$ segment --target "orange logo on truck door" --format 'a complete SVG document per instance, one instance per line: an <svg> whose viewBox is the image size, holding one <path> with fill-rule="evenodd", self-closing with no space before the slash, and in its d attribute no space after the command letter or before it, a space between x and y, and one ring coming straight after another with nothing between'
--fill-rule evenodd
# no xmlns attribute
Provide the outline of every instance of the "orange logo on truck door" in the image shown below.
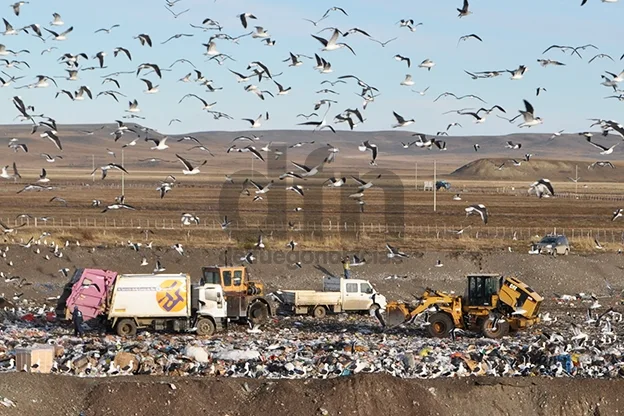
<svg viewBox="0 0 624 416"><path fill-rule="evenodd" d="M161 284L156 295L159 306L166 312L180 312L186 307L187 293L185 284L178 280L167 280Z"/></svg>

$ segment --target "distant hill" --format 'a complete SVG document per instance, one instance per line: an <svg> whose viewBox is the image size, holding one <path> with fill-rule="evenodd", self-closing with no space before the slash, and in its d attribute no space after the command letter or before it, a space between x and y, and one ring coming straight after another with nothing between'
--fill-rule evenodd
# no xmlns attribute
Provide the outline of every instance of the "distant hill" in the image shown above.
<svg viewBox="0 0 624 416"><path fill-rule="evenodd" d="M569 177L574 179L578 166L578 174L582 182L619 182L624 180L624 163L613 162L617 169L596 167L592 169L587 168L591 163L584 161L558 160L548 160L533 158L529 162L518 160L522 164L515 167L512 160L496 158L487 159L479 159L466 164L450 173L451 178L466 180L490 180L531 181L541 178L547 178L553 181L570 181ZM504 167L499 171L497 167L504 163Z"/></svg>
<svg viewBox="0 0 624 416"><path fill-rule="evenodd" d="M193 161L208 160L207 171L226 171L251 168L250 153L225 152L233 144L242 147L252 144L258 149L271 142L271 149L286 150L288 169L292 169L291 160L312 165L321 162L328 144L341 148L332 167L335 171L367 171L371 169L390 169L403 176L413 175L417 163L419 175L425 175L432 171L433 161L437 162L439 176L453 172L453 176L485 179L494 178L533 177L538 171L545 170L561 177L572 175L574 162L563 162L557 165L554 161L561 157L568 161L582 161L581 176L603 180L616 180L612 172L601 171L587 172L586 165L592 161L607 159L598 155L595 148L588 145L582 137L576 134L563 135L549 141L551 135L524 133L501 136L438 136L447 143L447 151L421 149L414 146L404 149L401 143L412 143L415 138L412 131L400 129L374 132L355 132L339 130L336 134L327 131L319 132L308 130L261 130L233 132L189 132L214 154L214 158L204 151L192 148L196 143L189 141L179 141L184 135L170 136L167 142L171 148L164 151L150 150L154 143L144 141L146 134L138 124L127 122L139 135L129 132L115 142L112 134L116 124L78 125L59 125L57 131L63 145L63 152L56 149L51 141L38 135L41 131L31 134L31 125L3 125L1 129L7 145L10 138L17 138L29 147L29 153L5 152L0 165L7 165L14 161L22 168L34 170L45 166L49 168L89 170L94 162L96 166L113 161L120 162L122 146L138 138L136 145L124 148L124 165L135 170L173 171L179 169L176 152ZM543 170L537 162L522 166L518 169L490 170L486 162L465 165L469 161L476 158L497 160L522 159L525 153L533 153L535 161L553 160ZM379 153L376 167L370 167L370 152L359 152L357 146L367 140L378 145ZM39 154L62 155L63 159L52 165L47 164ZM609 145L620 138L615 136L596 138L597 142ZM624 154L616 149L607 160L624 161ZM507 140L522 144L521 149L513 150L504 147ZM258 141L241 140L233 142L236 137L258 135ZM254 169L262 171L266 169L261 162L255 160ZM163 138L160 133L149 131L148 137ZM290 146L300 142L307 144L294 148ZM478 153L473 147L476 142L480 145ZM144 160L158 158L163 160L154 162ZM116 157L111 156L107 151L116 152ZM264 154L267 160L274 160L271 156Z"/></svg>

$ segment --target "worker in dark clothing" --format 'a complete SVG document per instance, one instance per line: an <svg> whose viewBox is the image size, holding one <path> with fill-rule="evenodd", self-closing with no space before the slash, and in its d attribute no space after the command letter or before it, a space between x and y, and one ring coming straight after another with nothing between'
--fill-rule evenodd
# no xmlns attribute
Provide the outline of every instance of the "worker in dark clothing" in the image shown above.
<svg viewBox="0 0 624 416"><path fill-rule="evenodd" d="M83 321L83 317L82 313L78 308L78 306L75 306L72 314L72 318L74 326L74 336L79 336L77 335L83 336L84 332L83 325L82 327Z"/></svg>
<svg viewBox="0 0 624 416"><path fill-rule="evenodd" d="M350 277L350 258L351 257L347 256L343 259L342 264L343 264L344 276L345 279L349 279Z"/></svg>

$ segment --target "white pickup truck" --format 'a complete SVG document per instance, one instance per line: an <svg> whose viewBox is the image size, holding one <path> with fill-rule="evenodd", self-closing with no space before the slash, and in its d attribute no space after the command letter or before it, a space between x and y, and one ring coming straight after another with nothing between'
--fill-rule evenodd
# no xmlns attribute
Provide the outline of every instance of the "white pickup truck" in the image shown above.
<svg viewBox="0 0 624 416"><path fill-rule="evenodd" d="M305 290L291 290L283 291L280 296L283 303L283 308L297 314L303 314L308 313L317 318L323 318L327 313L375 311L377 309L385 310L387 302L385 296L377 293L371 284L366 280L331 277L323 277L323 291Z"/></svg>

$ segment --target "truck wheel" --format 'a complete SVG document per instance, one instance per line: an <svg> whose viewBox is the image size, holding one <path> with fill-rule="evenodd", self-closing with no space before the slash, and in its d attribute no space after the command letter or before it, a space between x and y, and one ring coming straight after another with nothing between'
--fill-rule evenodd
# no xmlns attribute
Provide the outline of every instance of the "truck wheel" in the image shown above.
<svg viewBox="0 0 624 416"><path fill-rule="evenodd" d="M136 323L131 319L122 319L117 323L116 327L116 331L117 335L125 337L132 336L136 335L137 331Z"/></svg>
<svg viewBox="0 0 624 416"><path fill-rule="evenodd" d="M326 308L323 306L317 306L313 309L312 314L314 318L320 319L324 318L326 316L327 312Z"/></svg>
<svg viewBox="0 0 624 416"><path fill-rule="evenodd" d="M448 314L443 312L439 312L430 316L428 329L429 333L432 337L440 338L444 338L449 336L454 327L453 318Z"/></svg>
<svg viewBox="0 0 624 416"><path fill-rule="evenodd" d="M510 327L509 323L506 319L501 317L502 318L489 318L484 321L482 327L482 331L485 337L495 339L497 339L507 335L509 333Z"/></svg>
<svg viewBox="0 0 624 416"><path fill-rule="evenodd" d="M210 319L204 318L200 318L197 322L196 327L196 331L197 335L204 336L209 336L214 334L216 329L214 324Z"/></svg>
<svg viewBox="0 0 624 416"><path fill-rule="evenodd" d="M248 314L248 319L252 324L257 325L264 323L268 320L269 314L268 306L261 302L256 302L249 307Z"/></svg>

